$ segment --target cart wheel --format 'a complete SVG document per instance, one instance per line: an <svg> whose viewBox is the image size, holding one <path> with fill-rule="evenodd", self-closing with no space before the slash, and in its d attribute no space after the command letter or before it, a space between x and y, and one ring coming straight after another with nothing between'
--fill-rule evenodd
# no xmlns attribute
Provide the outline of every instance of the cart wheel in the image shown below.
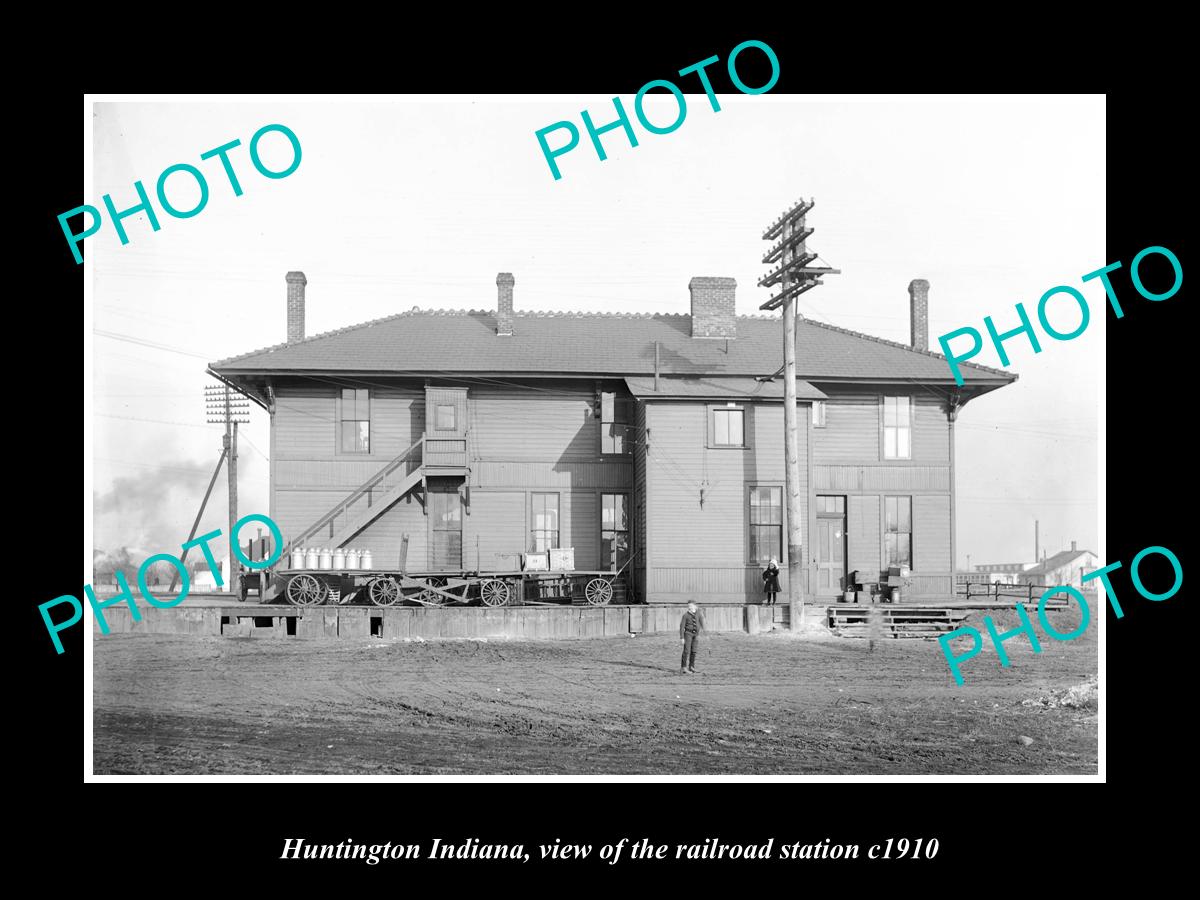
<svg viewBox="0 0 1200 900"><path fill-rule="evenodd" d="M296 606L315 606L324 602L327 594L327 587L324 582L312 575L306 574L295 575L289 582L285 592L290 603Z"/></svg>
<svg viewBox="0 0 1200 900"><path fill-rule="evenodd" d="M612 598L613 592L611 582L603 578L596 577L590 580L585 587L585 598L588 604L595 606L600 606L608 604Z"/></svg>
<svg viewBox="0 0 1200 900"><path fill-rule="evenodd" d="M497 607L507 605L510 598L510 590L508 584L501 580L495 579L488 579L480 583L480 596L484 605L490 607Z"/></svg>
<svg viewBox="0 0 1200 900"><path fill-rule="evenodd" d="M441 605L445 604L447 598L433 590L425 589L420 592L417 596L418 600L426 604ZM441 588L445 586L446 580L442 578L430 578L427 583L432 587Z"/></svg>
<svg viewBox="0 0 1200 900"><path fill-rule="evenodd" d="M371 602L377 606L393 606L403 598L398 582L390 576L382 576L371 581L368 590L368 595Z"/></svg>

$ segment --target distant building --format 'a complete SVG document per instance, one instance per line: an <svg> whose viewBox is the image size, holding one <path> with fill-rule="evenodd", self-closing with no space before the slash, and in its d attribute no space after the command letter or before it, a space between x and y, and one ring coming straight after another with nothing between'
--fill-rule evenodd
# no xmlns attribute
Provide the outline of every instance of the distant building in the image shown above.
<svg viewBox="0 0 1200 900"><path fill-rule="evenodd" d="M976 584L1015 584L1022 583L1020 577L1022 573L1034 567L1035 563L1019 562L1015 563L987 564L973 566L972 571L960 571L956 573L956 583L962 585L967 583Z"/></svg>
<svg viewBox="0 0 1200 900"><path fill-rule="evenodd" d="M1095 581L1084 585L1081 576L1100 567L1096 555L1088 550L1081 550L1077 548L1076 542L1072 541L1071 549L1057 553L1022 573L1021 583L1034 585L1051 586L1059 585L1072 586L1080 590L1095 590Z"/></svg>
<svg viewBox="0 0 1200 900"><path fill-rule="evenodd" d="M223 582L223 586L217 587L215 577L207 561L203 558L194 562L189 565L189 576L191 580L190 589L194 591L229 591L229 558L227 554L218 561Z"/></svg>

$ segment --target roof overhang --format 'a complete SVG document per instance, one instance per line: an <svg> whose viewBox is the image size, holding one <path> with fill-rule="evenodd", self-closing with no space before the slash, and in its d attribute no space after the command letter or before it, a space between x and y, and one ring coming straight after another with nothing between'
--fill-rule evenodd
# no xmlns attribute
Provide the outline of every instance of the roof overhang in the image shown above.
<svg viewBox="0 0 1200 900"><path fill-rule="evenodd" d="M654 377L625 377L625 384L633 396L640 400L752 400L764 402L782 402L784 398L784 387L782 379L762 381L754 377L681 377L677 376L661 377L656 391ZM796 380L797 400L827 400L827 395L806 381Z"/></svg>

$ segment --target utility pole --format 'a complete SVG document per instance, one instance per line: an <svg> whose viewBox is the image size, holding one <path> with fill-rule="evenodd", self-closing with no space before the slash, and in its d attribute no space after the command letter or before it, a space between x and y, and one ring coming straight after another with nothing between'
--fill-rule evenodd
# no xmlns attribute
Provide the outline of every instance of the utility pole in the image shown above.
<svg viewBox="0 0 1200 900"><path fill-rule="evenodd" d="M807 250L806 241L814 230L806 226L805 217L816 202L801 199L770 226L762 236L764 240L779 241L761 258L764 264L777 266L757 283L761 287L780 286L780 292L759 307L765 310L782 309L783 328L784 420L789 612L792 630L799 630L803 615L804 593L803 589L802 524L796 395L796 297L822 283L819 276L840 273L837 269L810 266L818 255Z"/></svg>
<svg viewBox="0 0 1200 900"><path fill-rule="evenodd" d="M228 459L228 526L229 560L228 584L231 595L240 599L240 577L237 567L237 560L233 551L236 542L235 525L238 519L237 510L237 427L240 422L249 424L250 401L233 394L228 385L210 385L205 387L207 420L211 424L225 424L225 432L223 439L224 456Z"/></svg>

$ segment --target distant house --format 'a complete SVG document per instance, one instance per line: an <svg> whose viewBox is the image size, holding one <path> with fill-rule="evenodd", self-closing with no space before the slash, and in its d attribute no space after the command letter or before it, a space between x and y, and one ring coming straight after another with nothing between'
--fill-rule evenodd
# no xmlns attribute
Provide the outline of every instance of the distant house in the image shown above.
<svg viewBox="0 0 1200 900"><path fill-rule="evenodd" d="M405 312L317 336L305 336L305 275L287 274L287 343L210 364L210 371L260 404L271 416L270 513L288 542L299 539L310 547L370 549L377 567L420 572L505 571L519 552L573 547L576 569L608 571L628 564L636 597L653 602L752 602L761 597L761 568L774 557L788 574L781 327L780 316L737 316L732 278L698 277L690 281L691 314L520 313L513 310L513 275L499 274L496 310ZM963 404L1015 381L1014 373L964 363L964 385L956 385L944 357L928 350L927 281L909 285L912 339L908 346L806 319L796 322L802 576L807 595L817 601L837 599L856 570L859 581L878 580L887 566L907 566L913 575L904 599L943 599L954 595L955 485L954 422Z"/></svg>
<svg viewBox="0 0 1200 900"><path fill-rule="evenodd" d="M217 587L215 578L207 561L203 558L189 564L190 589L196 591L229 591L229 558L227 554L217 562L225 585Z"/></svg>
<svg viewBox="0 0 1200 900"><path fill-rule="evenodd" d="M1095 581L1091 582L1086 585L1081 580L1083 575L1100 567L1097 556L1089 550L1080 550L1073 540L1070 550L1058 552L1022 573L1020 583L1027 584L1049 586L1061 585L1074 587L1080 590L1095 590Z"/></svg>

